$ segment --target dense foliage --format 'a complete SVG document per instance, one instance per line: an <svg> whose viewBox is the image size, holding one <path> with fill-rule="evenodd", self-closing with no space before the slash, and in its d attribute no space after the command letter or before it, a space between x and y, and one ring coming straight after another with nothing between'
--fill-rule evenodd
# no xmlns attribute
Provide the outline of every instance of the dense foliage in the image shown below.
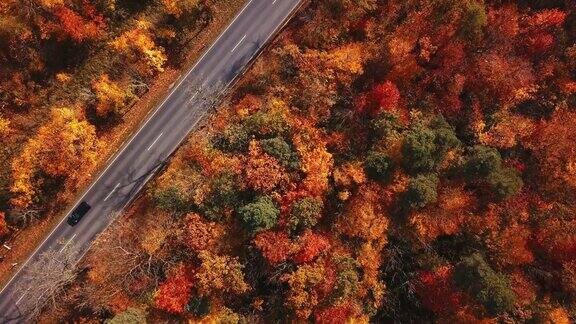
<svg viewBox="0 0 576 324"><path fill-rule="evenodd" d="M113 0L3 0L0 4L0 210L5 216L10 231L2 232L2 238L40 218L54 214L87 182L102 158L113 150L118 137L124 136L133 116L127 115L139 99L155 86L163 86L158 80L166 68L179 69L191 47L196 46L191 41L210 25L218 5L227 5L208 0L171 0L149 1ZM145 102L137 108L146 110Z"/></svg>
<svg viewBox="0 0 576 324"><path fill-rule="evenodd" d="M573 1L325 0L312 2L249 71L224 107L212 118L209 129L197 130L126 218L101 238L89 258L85 280L71 288L65 303L81 306L82 312L61 311L61 318L78 321L82 316L94 319L145 316L134 308L145 310L149 321L264 322L315 321L319 323L372 322L425 323L524 322L569 323L576 315L576 124L576 9ZM120 265L109 257L120 236L131 258ZM102 279L103 273L115 273L114 278Z"/></svg>

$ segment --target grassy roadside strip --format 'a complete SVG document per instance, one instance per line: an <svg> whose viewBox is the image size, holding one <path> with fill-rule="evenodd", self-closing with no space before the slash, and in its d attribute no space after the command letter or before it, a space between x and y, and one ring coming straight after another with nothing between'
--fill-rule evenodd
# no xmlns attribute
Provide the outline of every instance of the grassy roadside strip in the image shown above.
<svg viewBox="0 0 576 324"><path fill-rule="evenodd" d="M92 173L78 185L79 190L65 198L61 205L67 207L48 212L45 218L29 227L19 231L15 238L8 243L12 249L0 263L0 286L4 285L17 270L21 262L25 261L51 230L58 224L61 219L63 212L69 210L83 192L84 188L94 179L106 165L108 161L129 137L137 130L141 123L156 107L164 98L171 87L178 79L182 73L192 66L195 62L218 36L244 4L245 0L232 0L223 5L217 5L213 21L192 39L184 57L181 69L166 68L166 70L157 76L147 92L138 101L124 116L122 122L101 138L107 144L105 149L100 153L98 162Z"/></svg>

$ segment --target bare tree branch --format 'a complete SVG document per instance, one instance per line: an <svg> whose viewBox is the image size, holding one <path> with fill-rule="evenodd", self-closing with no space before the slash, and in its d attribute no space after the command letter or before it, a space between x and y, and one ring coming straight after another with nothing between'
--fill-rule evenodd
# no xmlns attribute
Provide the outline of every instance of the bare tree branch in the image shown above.
<svg viewBox="0 0 576 324"><path fill-rule="evenodd" d="M57 303L56 297L63 291L65 287L75 279L77 272L77 267L78 251L73 242L67 242L60 250L54 249L49 250L43 253L28 266L23 274L22 284L19 285L14 296L19 296L16 302L20 311L30 318L38 315L47 302Z"/></svg>

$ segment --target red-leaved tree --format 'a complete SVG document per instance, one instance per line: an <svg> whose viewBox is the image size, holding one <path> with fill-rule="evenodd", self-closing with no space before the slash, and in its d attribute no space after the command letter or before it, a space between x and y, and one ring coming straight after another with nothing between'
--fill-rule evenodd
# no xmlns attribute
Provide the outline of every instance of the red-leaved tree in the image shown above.
<svg viewBox="0 0 576 324"><path fill-rule="evenodd" d="M97 23L87 20L72 10L66 7L60 7L55 12L56 17L58 18L59 24L62 33L57 35L60 40L62 40L68 37L79 43L86 40L98 38L101 34L101 30Z"/></svg>
<svg viewBox="0 0 576 324"><path fill-rule="evenodd" d="M159 287L154 299L156 307L165 311L179 314L183 313L184 309L190 298L191 290L192 287L191 270L187 267L181 264L176 268L173 271L163 283Z"/></svg>
<svg viewBox="0 0 576 324"><path fill-rule="evenodd" d="M420 273L418 284L416 286L416 292L424 306L431 311L437 314L441 314L457 310L460 306L462 299L462 293L457 291L452 280L452 274L453 270L451 266L443 266L431 271L425 271Z"/></svg>
<svg viewBox="0 0 576 324"><path fill-rule="evenodd" d="M316 312L315 314L316 324L342 324L347 323L349 319L355 315L356 311L348 302L343 304L334 306Z"/></svg>
<svg viewBox="0 0 576 324"><path fill-rule="evenodd" d="M329 248L330 244L327 238L323 235L314 233L310 230L307 230L302 236L299 240L299 249L295 254L293 258L294 262L299 263L303 263L313 261L321 252L326 250Z"/></svg>
<svg viewBox="0 0 576 324"><path fill-rule="evenodd" d="M387 81L380 84L378 84L367 94L361 96L356 105L356 109L360 112L365 112L370 115L375 116L383 112L392 110L397 107L400 97L400 92L394 83L390 81Z"/></svg>
<svg viewBox="0 0 576 324"><path fill-rule="evenodd" d="M285 261L289 258L293 248L293 245L286 232L267 231L258 234L254 239L254 243L269 263L271 265L275 265Z"/></svg>

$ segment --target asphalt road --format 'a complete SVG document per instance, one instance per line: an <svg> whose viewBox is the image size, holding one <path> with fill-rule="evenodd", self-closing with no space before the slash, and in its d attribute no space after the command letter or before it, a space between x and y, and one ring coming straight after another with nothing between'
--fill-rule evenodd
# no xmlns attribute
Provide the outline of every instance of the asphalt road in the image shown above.
<svg viewBox="0 0 576 324"><path fill-rule="evenodd" d="M78 224L72 227L65 221L67 214L8 283L0 293L0 322L5 323L29 322L29 311L20 305L27 305L27 292L21 290L26 284L26 269L43 253L50 250L58 251L70 243L80 251L78 258L81 258L91 245L94 239L112 223L119 211L132 201L144 185L164 163L208 111L213 97L228 87L287 20L295 9L299 6L300 0L250 0L227 28L197 62L174 86L166 98L137 131L110 161L106 168L90 186L80 200L90 204L91 208Z"/></svg>

